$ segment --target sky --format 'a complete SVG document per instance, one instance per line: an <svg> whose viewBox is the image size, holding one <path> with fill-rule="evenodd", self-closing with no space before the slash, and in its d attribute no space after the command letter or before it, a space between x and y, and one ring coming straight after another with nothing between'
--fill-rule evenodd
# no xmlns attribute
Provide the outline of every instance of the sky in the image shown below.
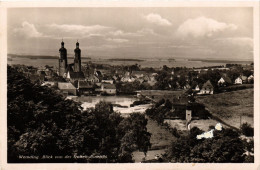
<svg viewBox="0 0 260 170"><path fill-rule="evenodd" d="M45 55L59 56L59 50L62 38L68 51L68 56L73 57L73 50L77 41L80 43L80 47L82 51L82 57L91 57L95 56L115 58L187 58L249 60L253 59L253 9L249 7L205 7L201 8L197 7L149 7L143 8L125 7L103 8L89 7L87 8L10 8L7 13L8 49L8 54Z"/></svg>

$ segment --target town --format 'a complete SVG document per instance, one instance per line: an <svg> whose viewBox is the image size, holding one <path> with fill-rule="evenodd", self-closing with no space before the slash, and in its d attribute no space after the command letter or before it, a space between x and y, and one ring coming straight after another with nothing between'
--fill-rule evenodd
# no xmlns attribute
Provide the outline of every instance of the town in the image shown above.
<svg viewBox="0 0 260 170"><path fill-rule="evenodd" d="M79 42L76 42L76 47L74 51L74 63L68 63L67 56L67 52L65 44L62 40L59 51L60 55L57 61L59 67L45 65L44 67L37 67L21 65L13 65L11 66L23 74L34 84L50 88L63 96L74 100L83 96L89 96L93 97L98 96L136 96L136 100L131 104L130 107L146 106L143 112L149 119L148 123L158 128L152 134L155 138L162 137L164 142L171 142L172 138L167 135L163 137L160 135L170 133L176 138L188 132L194 127L207 131L209 127L213 126L219 122L225 127L239 131L242 125L250 127L251 121L247 121L241 122L241 115L237 116L227 113L221 109L217 110L212 99L223 109L231 103L232 108L232 101L227 101L227 95L230 97L235 96L241 91L245 90L245 94L251 94L254 82L254 64L227 64L224 66L214 66L198 68L174 67L170 68L165 65L161 68L147 68L137 64L131 65L120 65L98 64L89 61L83 65L81 59L81 51L79 47ZM161 155L169 144L161 144L157 138L152 145L153 154L146 158L149 162L155 157L157 161L163 157ZM117 108L127 109L129 106L124 106L117 104L112 104L115 110ZM141 152L135 152L134 157L135 161L145 161L136 157L140 157ZM160 129L166 132L159 134ZM209 98L205 96L215 96L217 97ZM132 115L130 114L121 114L124 115ZM223 101L227 102L224 105ZM156 121L158 125L154 124ZM249 113L248 118L251 114L247 111ZM240 122L237 122L239 118Z"/></svg>
<svg viewBox="0 0 260 170"><path fill-rule="evenodd" d="M197 95L212 94L227 90L238 89L242 89L247 87L251 87L254 82L254 67L253 63L249 65L235 64L227 64L224 66L216 66L200 68L190 68L182 67L170 68L166 66L160 69L150 68L143 68L139 65L123 65L115 66L100 64L96 64L90 62L84 65L81 64L81 52L78 41L76 44L74 63L69 64L67 60L67 51L62 40L60 51L60 56L58 60L59 65L58 68L46 65L46 66L37 68L32 66L18 65L13 65L16 67L28 77L32 82L51 87L56 87L65 95L72 95L76 96L85 95L110 95L131 94L135 94L139 93L143 90L189 90L189 92Z"/></svg>

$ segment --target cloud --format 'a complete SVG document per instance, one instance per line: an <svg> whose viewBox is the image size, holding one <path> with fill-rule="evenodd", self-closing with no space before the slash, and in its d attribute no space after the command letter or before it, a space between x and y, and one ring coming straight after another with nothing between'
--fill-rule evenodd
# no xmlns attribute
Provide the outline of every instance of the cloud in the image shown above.
<svg viewBox="0 0 260 170"><path fill-rule="evenodd" d="M220 32L226 30L236 30L237 28L237 26L233 24L228 24L223 22L219 22L213 19L204 17L200 17L193 19L189 19L187 20L178 27L177 31L177 35L183 37L191 36L196 38L197 37L210 37L215 33Z"/></svg>
<svg viewBox="0 0 260 170"><path fill-rule="evenodd" d="M143 35L137 32L126 32L121 30L117 30L115 31L110 31L109 34L113 36L126 37L136 37L143 36Z"/></svg>
<svg viewBox="0 0 260 170"><path fill-rule="evenodd" d="M105 40L110 41L118 43L122 43L127 42L130 40L124 39L112 38L108 38Z"/></svg>
<svg viewBox="0 0 260 170"><path fill-rule="evenodd" d="M159 25L164 26L171 26L172 24L171 22L166 19L161 17L159 14L151 13L145 16L142 17L145 18L148 22Z"/></svg>
<svg viewBox="0 0 260 170"><path fill-rule="evenodd" d="M148 28L144 28L142 29L141 29L135 32L126 32L121 30L111 31L109 33L110 35L118 37L141 37L147 35L159 35L153 31L153 29Z"/></svg>
<svg viewBox="0 0 260 170"><path fill-rule="evenodd" d="M96 25L86 26L82 25L66 24L60 24L62 25L56 24L51 24L47 26L47 27L51 29L65 33L70 33L76 35L81 35L85 37L96 36L101 36L101 34L107 32L107 31L112 29L112 27L109 27L100 25Z"/></svg>
<svg viewBox="0 0 260 170"><path fill-rule="evenodd" d="M20 28L16 28L14 29L14 33L18 34L18 35L27 37L34 38L47 37L45 36L37 30L34 24L30 24L29 22L25 21L21 24L21 27Z"/></svg>

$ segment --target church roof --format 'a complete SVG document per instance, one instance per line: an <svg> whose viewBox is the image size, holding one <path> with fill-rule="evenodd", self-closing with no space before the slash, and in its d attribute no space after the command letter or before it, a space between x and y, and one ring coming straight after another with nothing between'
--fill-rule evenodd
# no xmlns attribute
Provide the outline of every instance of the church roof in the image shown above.
<svg viewBox="0 0 260 170"><path fill-rule="evenodd" d="M92 87L94 86L89 83L85 81L79 81L78 84L78 88L94 88Z"/></svg>
<svg viewBox="0 0 260 170"><path fill-rule="evenodd" d="M70 78L73 79L80 79L80 78L84 79L85 77L83 72L77 72L69 71Z"/></svg>

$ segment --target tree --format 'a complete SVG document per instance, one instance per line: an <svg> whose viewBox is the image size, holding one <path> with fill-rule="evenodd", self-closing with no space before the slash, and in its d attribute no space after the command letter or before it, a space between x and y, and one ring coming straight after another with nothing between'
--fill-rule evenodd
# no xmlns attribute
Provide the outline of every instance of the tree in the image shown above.
<svg viewBox="0 0 260 170"><path fill-rule="evenodd" d="M241 126L241 130L244 135L247 136L254 136L254 128L252 128L250 124L246 123L243 123Z"/></svg>
<svg viewBox="0 0 260 170"><path fill-rule="evenodd" d="M201 140L196 139L196 135L202 132L197 128L190 131L190 135L181 137L175 142L173 142L171 146L167 152L167 158L172 162L193 162L208 163L212 162L217 163L226 163L230 162L236 163L245 161L245 157L244 153L245 151L245 147L242 141L239 137L239 134L233 130L229 129L224 129L221 131L214 131L214 137L206 139L199 139Z"/></svg>
<svg viewBox="0 0 260 170"><path fill-rule="evenodd" d="M86 162L95 160L82 159L78 160L73 158L74 155L85 155L89 156L96 155L107 155L107 162L128 162L133 160L131 154L134 149L142 150L145 154L150 145L150 133L146 130L147 120L143 115L137 113L131 115L127 118L123 118L119 113L114 112L111 104L103 102L96 104L95 108L90 108L82 112L81 104L72 100L67 100L58 92L50 88L33 84L21 73L8 65L8 105L7 109L8 141L8 162ZM70 159L46 160L40 159L36 160L24 159L19 159L18 155L36 155L40 157L44 155L58 155L62 156L69 155L73 157ZM127 140L132 138L134 140Z"/></svg>
<svg viewBox="0 0 260 170"><path fill-rule="evenodd" d="M123 136L122 140L126 138L128 140L124 140L124 142L122 146L123 151L129 150L127 151L132 151L136 148L144 152L145 156L150 147L151 147L150 139L151 135L147 130L146 128L147 122L148 121L143 114L137 113L131 113L129 117L125 119L120 123L119 128L121 132L126 132L121 136Z"/></svg>

